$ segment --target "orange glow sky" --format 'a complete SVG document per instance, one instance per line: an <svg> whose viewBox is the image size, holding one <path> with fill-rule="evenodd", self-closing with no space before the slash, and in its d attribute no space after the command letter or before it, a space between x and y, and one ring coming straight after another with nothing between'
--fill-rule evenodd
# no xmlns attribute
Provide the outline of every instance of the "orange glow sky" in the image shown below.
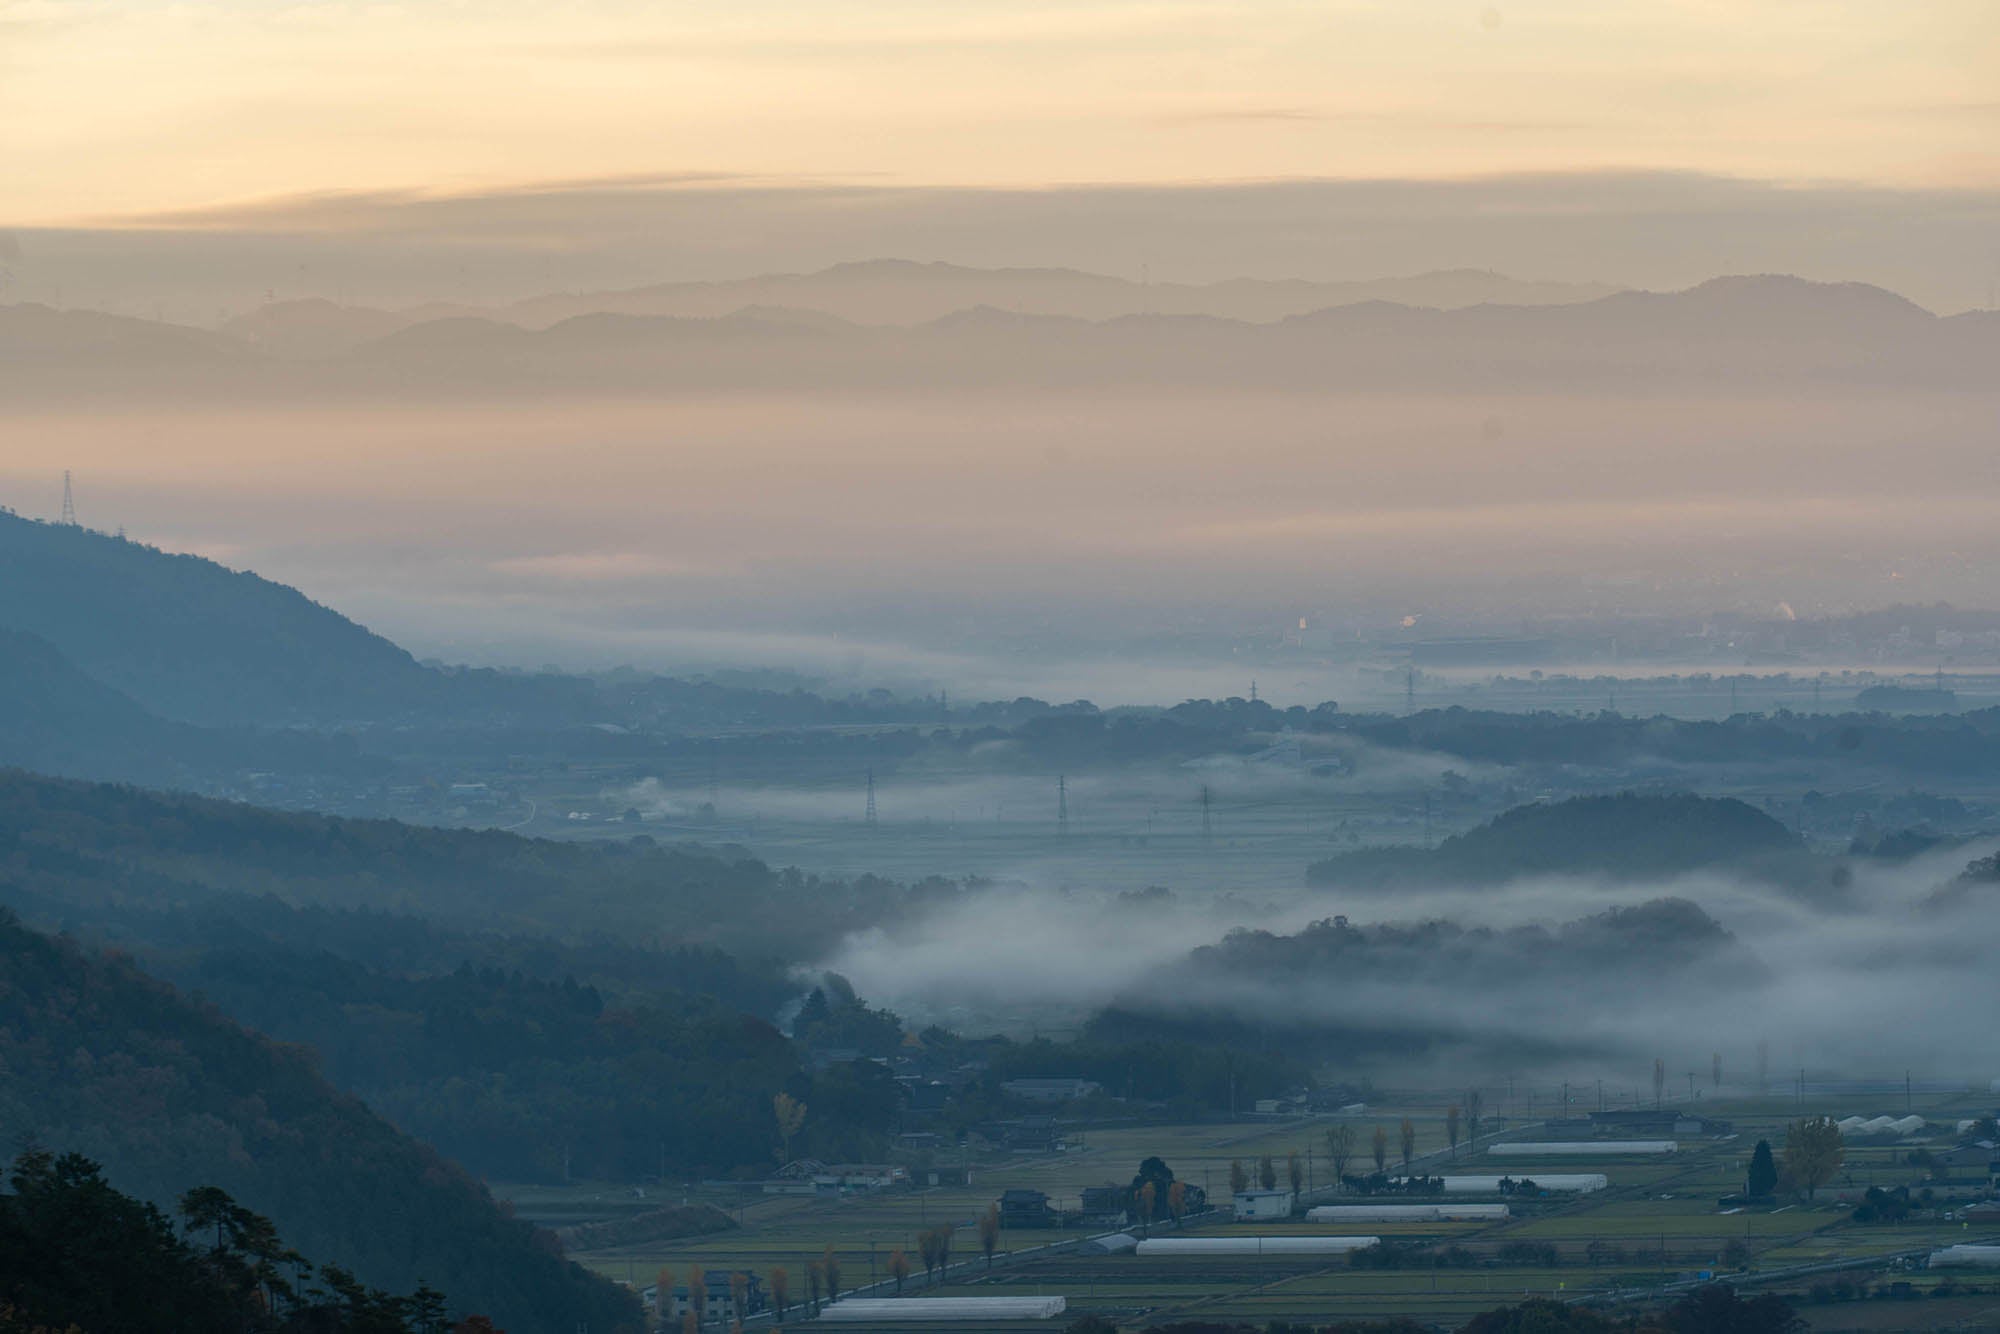
<svg viewBox="0 0 2000 1334"><path fill-rule="evenodd" d="M1547 170L1674 169L1795 182L1832 181L1899 187L2000 185L2000 7L1987 0L1565 0L1181 3L1170 0L755 0L276 3L269 0L0 0L0 223L68 224L302 193L364 189L481 190L540 180L655 172L722 172L762 179L968 185L1453 176Z"/></svg>

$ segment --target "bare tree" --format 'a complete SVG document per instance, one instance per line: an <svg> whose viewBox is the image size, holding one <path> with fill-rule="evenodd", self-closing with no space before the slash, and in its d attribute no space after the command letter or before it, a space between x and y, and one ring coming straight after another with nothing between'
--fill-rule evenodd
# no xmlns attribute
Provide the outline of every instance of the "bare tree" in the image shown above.
<svg viewBox="0 0 2000 1334"><path fill-rule="evenodd" d="M1416 1131L1413 1121L1405 1117L1399 1124L1399 1148L1405 1176L1409 1175L1414 1152L1416 1137Z"/></svg>
<svg viewBox="0 0 2000 1334"><path fill-rule="evenodd" d="M690 1270L688 1285L690 1307L698 1325L706 1318L707 1289L703 1272L697 1267Z"/></svg>
<svg viewBox="0 0 2000 1334"><path fill-rule="evenodd" d="M924 1268L927 1283L931 1281L938 1262L938 1239L935 1229L925 1229L918 1234L917 1242L920 1260Z"/></svg>
<svg viewBox="0 0 2000 1334"><path fill-rule="evenodd" d="M840 1293L841 1263L833 1246L830 1242L825 1248L820 1262L825 1276L826 1290L826 1299L831 1302L837 1299Z"/></svg>
<svg viewBox="0 0 2000 1334"><path fill-rule="evenodd" d="M1267 1190L1275 1189L1277 1182L1277 1173L1273 1157L1267 1154L1260 1158L1258 1164L1258 1180L1261 1188Z"/></svg>
<svg viewBox="0 0 2000 1334"><path fill-rule="evenodd" d="M1233 1194L1239 1194L1248 1189L1250 1177L1240 1158L1231 1161L1229 1172L1230 1187Z"/></svg>
<svg viewBox="0 0 2000 1334"><path fill-rule="evenodd" d="M731 1273L729 1282L732 1319L739 1323L746 1311L748 1288L748 1274L742 1271L735 1271Z"/></svg>
<svg viewBox="0 0 2000 1334"><path fill-rule="evenodd" d="M825 1277L823 1268L819 1261L808 1262L807 1271L808 1291L811 1307L815 1315L818 1313L821 1303Z"/></svg>
<svg viewBox="0 0 2000 1334"><path fill-rule="evenodd" d="M1461 1136L1461 1107L1455 1103L1448 1108L1446 1116L1446 1129L1452 1156L1456 1158L1456 1152Z"/></svg>
<svg viewBox="0 0 2000 1334"><path fill-rule="evenodd" d="M1343 1123L1330 1128L1325 1133L1325 1143L1337 1186L1341 1184L1354 1151L1354 1130L1352 1125Z"/></svg>
<svg viewBox="0 0 2000 1334"><path fill-rule="evenodd" d="M987 1270L991 1271L994 1255L1000 1239L1001 1225L997 1203L990 1203L985 1211L979 1216L978 1223L979 1241L986 1260Z"/></svg>
<svg viewBox="0 0 2000 1334"><path fill-rule="evenodd" d="M1305 1183L1304 1168L1301 1158L1295 1150L1287 1155L1286 1172L1289 1188L1294 1195L1301 1193Z"/></svg>
<svg viewBox="0 0 2000 1334"><path fill-rule="evenodd" d="M1371 1149L1373 1159L1377 1173L1384 1172L1388 1149L1388 1137L1385 1129L1378 1124L1373 1131Z"/></svg>
<svg viewBox="0 0 2000 1334"><path fill-rule="evenodd" d="M1465 1102L1467 1125L1467 1140L1468 1148L1476 1152L1483 1109L1483 1096L1477 1088L1468 1091Z"/></svg>

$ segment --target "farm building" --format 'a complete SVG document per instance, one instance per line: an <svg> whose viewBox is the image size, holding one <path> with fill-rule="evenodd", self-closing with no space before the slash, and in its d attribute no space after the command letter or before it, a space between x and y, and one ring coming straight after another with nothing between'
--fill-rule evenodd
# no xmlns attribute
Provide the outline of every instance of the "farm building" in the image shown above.
<svg viewBox="0 0 2000 1334"><path fill-rule="evenodd" d="M1503 1221L1512 1215L1507 1204L1433 1203L1429 1204L1362 1204L1313 1207L1306 1212L1307 1221L1318 1223L1348 1222L1353 1223L1474 1221Z"/></svg>
<svg viewBox="0 0 2000 1334"><path fill-rule="evenodd" d="M1064 1313L1067 1299L1061 1296L1009 1296L1003 1297L848 1299L824 1305L818 1318L821 1322L868 1324L990 1322L1016 1320L1050 1320Z"/></svg>
<svg viewBox="0 0 2000 1334"><path fill-rule="evenodd" d="M1141 1240L1136 1253L1142 1257L1232 1258L1254 1256L1342 1254L1379 1245L1381 1238L1373 1236L1332 1236L1281 1235L1277 1236L1183 1237Z"/></svg>
<svg viewBox="0 0 2000 1334"><path fill-rule="evenodd" d="M1001 1088L1008 1095L1028 1102L1059 1104L1102 1092L1102 1086L1094 1081L1078 1078L1025 1078L1002 1081Z"/></svg>
<svg viewBox="0 0 2000 1334"><path fill-rule="evenodd" d="M1490 1156L1509 1157L1630 1156L1663 1156L1678 1152L1678 1142L1671 1140L1591 1140L1587 1141L1525 1141L1497 1143L1489 1146L1486 1151Z"/></svg>
<svg viewBox="0 0 2000 1334"><path fill-rule="evenodd" d="M1038 1190L1015 1188L1004 1191L998 1202L1001 1225L1010 1228L1040 1228L1049 1226L1054 1219L1048 1195Z"/></svg>
<svg viewBox="0 0 2000 1334"><path fill-rule="evenodd" d="M737 1320L763 1312L767 1305L760 1278L756 1273L711 1269L703 1274L703 1313L706 1320L727 1326ZM687 1284L672 1288L667 1296L666 1316L678 1321L694 1310L693 1294ZM645 1310L659 1311L659 1285L649 1285L639 1293ZM738 1312L734 1303L734 1284L732 1280L740 1280L744 1290L744 1309Z"/></svg>
<svg viewBox="0 0 2000 1334"><path fill-rule="evenodd" d="M1932 1268L1947 1267L2000 1267L2000 1245L1959 1244L1933 1252L1928 1259L1928 1266Z"/></svg>
<svg viewBox="0 0 2000 1334"><path fill-rule="evenodd" d="M1599 1110L1589 1114L1588 1121L1595 1132L1621 1132L1631 1137L1662 1138L1727 1135L1733 1132L1732 1123L1683 1111L1668 1109L1648 1110Z"/></svg>
<svg viewBox="0 0 2000 1334"><path fill-rule="evenodd" d="M1295 1204L1295 1196L1291 1191L1275 1189L1252 1189L1233 1193L1233 1205L1235 1218L1240 1221L1282 1219L1291 1217Z"/></svg>
<svg viewBox="0 0 2000 1334"><path fill-rule="evenodd" d="M1445 1176L1439 1179L1446 1194L1506 1194L1524 1180L1532 1180L1539 1189L1553 1193L1584 1193L1605 1189L1609 1183L1604 1174L1538 1174L1528 1177L1472 1176ZM1508 1183L1504 1190L1502 1182Z"/></svg>

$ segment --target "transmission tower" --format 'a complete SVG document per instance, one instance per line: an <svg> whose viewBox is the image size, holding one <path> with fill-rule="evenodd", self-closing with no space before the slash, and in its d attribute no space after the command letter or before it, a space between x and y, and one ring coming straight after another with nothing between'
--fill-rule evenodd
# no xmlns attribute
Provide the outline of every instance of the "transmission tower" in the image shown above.
<svg viewBox="0 0 2000 1334"><path fill-rule="evenodd" d="M1415 674L1414 667L1410 666L1406 671L1406 709L1414 713L1414 694Z"/></svg>
<svg viewBox="0 0 2000 1334"><path fill-rule="evenodd" d="M73 499L72 478L70 470L65 470L62 502L59 523L64 526L76 527L78 524Z"/></svg>
<svg viewBox="0 0 2000 1334"><path fill-rule="evenodd" d="M1200 798L1202 813L1202 836L1205 841L1210 840L1212 833L1212 798L1210 788L1205 784L1201 789Z"/></svg>
<svg viewBox="0 0 2000 1334"><path fill-rule="evenodd" d="M866 802L864 822L869 829L877 828L877 809L875 783L872 768L867 771L866 778Z"/></svg>
<svg viewBox="0 0 2000 1334"><path fill-rule="evenodd" d="M1066 835L1069 831L1069 814L1067 805L1066 786L1066 776L1059 775L1058 784L1058 835Z"/></svg>

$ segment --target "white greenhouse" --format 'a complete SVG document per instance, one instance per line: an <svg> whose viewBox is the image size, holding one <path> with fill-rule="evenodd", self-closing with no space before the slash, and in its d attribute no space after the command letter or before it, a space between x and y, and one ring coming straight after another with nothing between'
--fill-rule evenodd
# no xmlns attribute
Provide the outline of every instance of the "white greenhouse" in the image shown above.
<svg viewBox="0 0 2000 1334"><path fill-rule="evenodd" d="M1137 1253L1142 1257L1176 1256L1194 1258L1215 1258L1253 1256L1340 1254L1376 1246L1381 1239L1374 1236L1335 1236L1279 1235L1275 1236L1181 1237L1146 1240L1139 1242Z"/></svg>
<svg viewBox="0 0 2000 1334"><path fill-rule="evenodd" d="M1931 1268L1948 1267L2000 1267L2000 1245L1959 1244L1932 1252L1927 1263Z"/></svg>
<svg viewBox="0 0 2000 1334"><path fill-rule="evenodd" d="M864 1324L919 1323L947 1323L958 1321L1050 1320L1066 1312L1065 1296L1009 1296L1003 1297L847 1299L822 1306L819 1321Z"/></svg>
<svg viewBox="0 0 2000 1334"><path fill-rule="evenodd" d="M1531 1141L1504 1142L1490 1145L1486 1151L1490 1157L1540 1157L1670 1155L1678 1151L1678 1142L1670 1140L1593 1140L1588 1141L1535 1142Z"/></svg>
<svg viewBox="0 0 2000 1334"><path fill-rule="evenodd" d="M1357 1223L1473 1221L1504 1221L1512 1216L1507 1204L1468 1203L1433 1203L1429 1204L1362 1204L1312 1207L1306 1214L1308 1221L1318 1223L1350 1222Z"/></svg>

